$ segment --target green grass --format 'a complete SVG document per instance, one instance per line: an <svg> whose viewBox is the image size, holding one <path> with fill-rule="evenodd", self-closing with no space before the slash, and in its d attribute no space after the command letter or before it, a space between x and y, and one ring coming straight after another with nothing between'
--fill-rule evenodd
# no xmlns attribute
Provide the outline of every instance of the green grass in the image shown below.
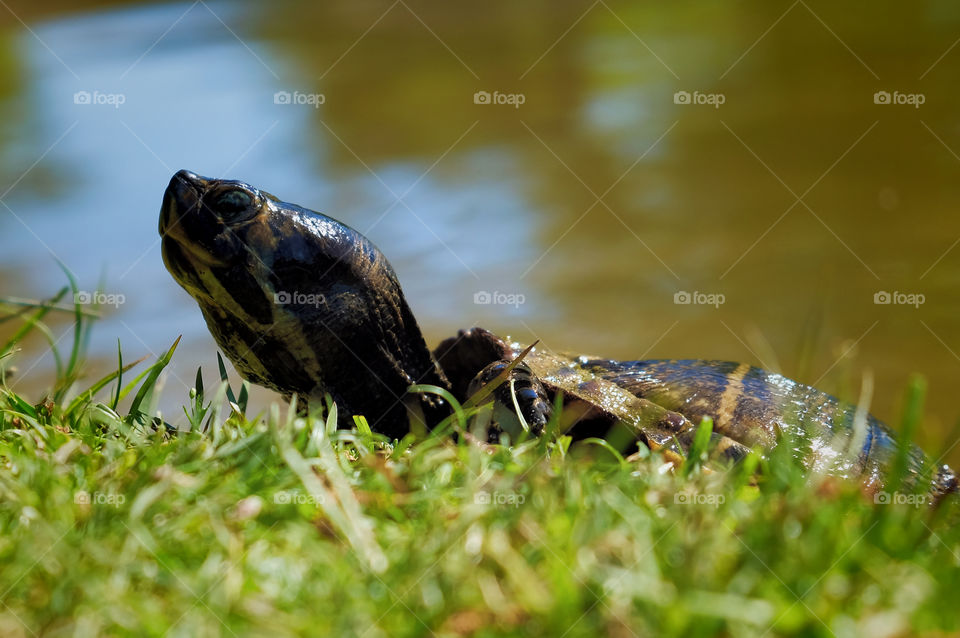
<svg viewBox="0 0 960 638"><path fill-rule="evenodd" d="M21 396L0 386L0 636L290 635L343 636L588 636L935 635L960 631L960 528L954 502L939 507L873 504L849 481L807 478L784 447L757 467L741 466L722 472L666 471L661 456L638 453L624 460L601 444L573 444L555 433L511 447L482 445L447 434L458 422L433 435L386 442L360 421L356 431L335 431L335 413L302 418L283 405L264 418L246 418L240 399L224 383L205 392L201 381L185 402L183 421L191 430L174 435L150 417L153 387L173 349L132 380L127 373L79 386L87 316L77 312L76 353L64 361L48 401ZM0 368L14 358L19 334L0 350ZM42 307L20 316L25 325L40 326Z"/></svg>

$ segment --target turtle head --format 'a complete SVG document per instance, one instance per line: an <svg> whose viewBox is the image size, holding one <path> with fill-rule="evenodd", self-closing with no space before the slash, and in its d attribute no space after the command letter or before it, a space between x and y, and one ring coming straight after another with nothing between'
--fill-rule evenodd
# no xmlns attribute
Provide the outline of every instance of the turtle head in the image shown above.
<svg viewBox="0 0 960 638"><path fill-rule="evenodd" d="M381 252L362 234L334 219L279 199L244 182L207 178L182 170L171 179L164 195L159 222L164 262L176 281L197 301L215 340L245 379L285 394L317 399L330 392L343 415L364 414L375 430L397 437L408 429L409 384L428 383L447 387L446 380L427 348L393 270ZM421 398L429 422L442 406Z"/></svg>

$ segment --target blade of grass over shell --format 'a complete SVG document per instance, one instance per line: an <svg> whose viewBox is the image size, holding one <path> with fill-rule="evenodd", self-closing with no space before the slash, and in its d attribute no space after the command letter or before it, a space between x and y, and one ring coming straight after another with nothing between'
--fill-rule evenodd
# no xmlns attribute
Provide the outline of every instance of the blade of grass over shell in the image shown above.
<svg viewBox="0 0 960 638"><path fill-rule="evenodd" d="M755 449L751 449L749 453L737 464L736 471L733 475L733 484L743 487L756 481L762 458L761 454Z"/></svg>
<svg viewBox="0 0 960 638"><path fill-rule="evenodd" d="M855 463L861 453L868 436L868 425L869 407L873 394L873 375L866 371L862 377L860 396L853 412L851 428L846 442L842 441L840 428L835 428L834 441L830 443L834 448L842 451L840 457L837 462Z"/></svg>
<svg viewBox="0 0 960 638"><path fill-rule="evenodd" d="M920 375L911 375L905 395L896 455L891 468L887 491L894 492L902 486L909 470L909 457L916 430L923 416L923 407L926 390L926 382Z"/></svg>
<svg viewBox="0 0 960 638"><path fill-rule="evenodd" d="M704 417L701 421L695 433L683 467L683 472L684 476L688 476L702 466L707 457L709 447L713 430L713 423L712 419L708 417Z"/></svg>
<svg viewBox="0 0 960 638"><path fill-rule="evenodd" d="M511 372L538 344L540 340L536 340L528 346L495 377L478 390L463 403L463 408L466 409L472 408L478 405L503 383L507 380Z"/></svg>
<svg viewBox="0 0 960 638"><path fill-rule="evenodd" d="M683 446L679 439L676 435L672 435L671 439L675 447L672 451L676 452L685 462L687 458L687 451Z"/></svg>
<svg viewBox="0 0 960 638"><path fill-rule="evenodd" d="M546 454L549 447L555 442L557 443L556 448L559 450L561 458L565 455L570 443L571 438L562 434L567 429L563 427L562 421L564 410L564 394L562 389L558 389L553 400L553 409L551 414L537 443L538 454L542 456ZM566 439L565 445L562 441Z"/></svg>
<svg viewBox="0 0 960 638"><path fill-rule="evenodd" d="M517 399L515 383L511 379L509 391L511 402L522 429L522 438L530 435L531 431L530 425L528 424Z"/></svg>

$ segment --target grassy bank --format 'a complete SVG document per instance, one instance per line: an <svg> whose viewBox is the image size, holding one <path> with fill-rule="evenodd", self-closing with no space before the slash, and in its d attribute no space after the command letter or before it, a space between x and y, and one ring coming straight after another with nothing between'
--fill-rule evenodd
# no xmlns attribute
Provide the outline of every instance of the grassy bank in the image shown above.
<svg viewBox="0 0 960 638"><path fill-rule="evenodd" d="M47 400L19 396L3 384L0 403L0 636L205 635L453 636L838 635L939 635L960 630L955 594L960 588L960 530L955 502L937 508L916 504L922 495L892 494L888 505L867 500L851 482L806 477L785 449L758 465L703 474L696 466L669 469L659 455L637 454L625 460L598 443L574 444L556 435L511 447L481 445L443 433L391 443L365 430L337 432L330 412L302 419L284 405L257 419L243 416L242 399L212 374L186 400L182 420L191 430L174 434L150 417L151 394L168 354L130 380L131 371L78 385L87 319L79 312L75 343ZM24 326L38 328L43 308L22 315ZM15 356L17 336L0 351L0 364Z"/></svg>

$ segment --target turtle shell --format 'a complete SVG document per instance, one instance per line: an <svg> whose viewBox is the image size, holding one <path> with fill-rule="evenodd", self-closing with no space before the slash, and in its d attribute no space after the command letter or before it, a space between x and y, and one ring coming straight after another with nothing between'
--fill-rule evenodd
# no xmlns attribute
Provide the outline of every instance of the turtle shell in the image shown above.
<svg viewBox="0 0 960 638"><path fill-rule="evenodd" d="M625 427L627 434L651 448L682 454L703 418L714 421L714 454L738 460L752 448L764 453L781 444L790 444L792 451L811 471L860 479L868 491L880 491L901 445L886 425L855 406L812 387L752 366L724 361L692 360L619 361L588 356L570 356L535 347L523 360L552 398L561 391L570 434L576 439L596 436L616 440L610 431ZM524 348L480 328L472 328L442 342L433 353L450 380L456 397L465 400L472 377L492 362L516 358ZM934 467L920 449L912 445L907 452L908 471L912 482L929 482L936 496L957 490L957 478L949 466Z"/></svg>

